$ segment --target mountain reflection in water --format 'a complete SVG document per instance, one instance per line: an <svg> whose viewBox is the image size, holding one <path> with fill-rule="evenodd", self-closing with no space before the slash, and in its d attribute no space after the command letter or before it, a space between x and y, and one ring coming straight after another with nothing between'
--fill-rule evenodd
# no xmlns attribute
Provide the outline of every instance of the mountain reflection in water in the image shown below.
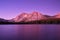
<svg viewBox="0 0 60 40"><path fill-rule="evenodd" d="M0 40L60 40L60 25L56 25L52 24L51 25L45 24L47 25L42 24L42 25L37 24L31 25L33 24L28 25L24 24L26 25L0 25Z"/></svg>

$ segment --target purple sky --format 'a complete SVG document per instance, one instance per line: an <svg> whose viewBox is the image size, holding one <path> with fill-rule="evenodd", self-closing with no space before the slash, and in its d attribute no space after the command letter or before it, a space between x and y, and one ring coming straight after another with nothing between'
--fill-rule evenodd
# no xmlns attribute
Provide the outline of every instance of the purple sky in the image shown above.
<svg viewBox="0 0 60 40"><path fill-rule="evenodd" d="M23 12L27 12L27 13L35 11L40 12L43 14L48 15L53 15L59 12L60 12L60 0L0 0L0 18L10 19L14 17Z"/></svg>

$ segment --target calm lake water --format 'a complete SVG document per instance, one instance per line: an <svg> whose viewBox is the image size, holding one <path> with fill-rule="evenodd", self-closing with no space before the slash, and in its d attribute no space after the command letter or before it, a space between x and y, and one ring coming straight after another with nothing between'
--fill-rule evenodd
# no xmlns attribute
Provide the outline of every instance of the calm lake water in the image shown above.
<svg viewBox="0 0 60 40"><path fill-rule="evenodd" d="M0 40L60 40L60 25L54 24L44 24L46 25L42 24L43 25L35 24L34 25L32 24L28 25L0 25Z"/></svg>

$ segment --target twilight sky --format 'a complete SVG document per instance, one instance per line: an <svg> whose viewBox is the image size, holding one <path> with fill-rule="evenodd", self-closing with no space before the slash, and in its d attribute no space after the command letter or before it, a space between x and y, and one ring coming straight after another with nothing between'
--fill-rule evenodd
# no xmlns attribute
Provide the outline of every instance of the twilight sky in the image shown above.
<svg viewBox="0 0 60 40"><path fill-rule="evenodd" d="M41 12L42 14L49 15L53 15L59 12L60 12L60 0L0 0L0 18L9 19L13 18L20 14L20 13L25 12L30 13L34 11Z"/></svg>

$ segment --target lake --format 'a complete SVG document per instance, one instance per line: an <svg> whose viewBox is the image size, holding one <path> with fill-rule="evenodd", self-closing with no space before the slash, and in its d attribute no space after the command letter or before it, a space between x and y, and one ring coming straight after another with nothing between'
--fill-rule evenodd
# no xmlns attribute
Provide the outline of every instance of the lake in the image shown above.
<svg viewBox="0 0 60 40"><path fill-rule="evenodd" d="M29 25L26 24L24 25L0 25L0 40L60 40L60 25L56 24L27 24Z"/></svg>

